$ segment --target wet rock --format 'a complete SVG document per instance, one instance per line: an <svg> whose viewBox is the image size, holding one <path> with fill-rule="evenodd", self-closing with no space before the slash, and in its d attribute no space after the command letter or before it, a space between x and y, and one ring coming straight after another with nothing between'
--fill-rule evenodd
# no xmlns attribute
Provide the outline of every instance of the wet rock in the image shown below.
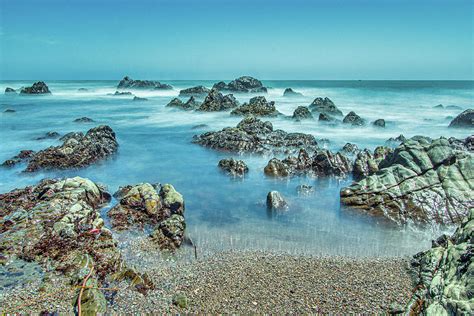
<svg viewBox="0 0 474 316"><path fill-rule="evenodd" d="M310 185L302 184L297 186L296 190L298 194L299 195L306 196L310 195L314 193L314 187Z"/></svg>
<svg viewBox="0 0 474 316"><path fill-rule="evenodd" d="M372 124L374 126L379 127L383 127L384 129L385 125L385 120L383 119L379 119L375 120Z"/></svg>
<svg viewBox="0 0 474 316"><path fill-rule="evenodd" d="M272 191L267 194L266 205L267 203L267 209L272 210L280 211L285 210L288 208L288 204L282 196L278 191Z"/></svg>
<svg viewBox="0 0 474 316"><path fill-rule="evenodd" d="M7 109L3 112L6 113L15 113L16 111L12 109Z"/></svg>
<svg viewBox="0 0 474 316"><path fill-rule="evenodd" d="M258 96L250 99L248 103L245 103L232 111L230 115L236 115L245 116L249 115L258 116L276 116L282 113L277 111L273 101L267 102L264 96Z"/></svg>
<svg viewBox="0 0 474 316"><path fill-rule="evenodd" d="M343 123L347 124L351 124L353 126L361 126L365 125L365 121L359 116L355 113L356 112L351 111L344 117L343 122Z"/></svg>
<svg viewBox="0 0 474 316"><path fill-rule="evenodd" d="M78 118L73 121L73 122L80 123L89 123L96 122L92 119L87 117L80 117L82 118Z"/></svg>
<svg viewBox="0 0 474 316"><path fill-rule="evenodd" d="M218 166L220 168L230 174L234 176L242 176L246 173L248 172L248 168L244 161L240 160L236 160L232 158L228 158L230 159L223 159L219 161Z"/></svg>
<svg viewBox="0 0 474 316"><path fill-rule="evenodd" d="M320 113L318 119L318 121L329 122L334 122L336 119L333 117L329 115L324 113Z"/></svg>
<svg viewBox="0 0 474 316"><path fill-rule="evenodd" d="M201 85L202 86L198 86L180 90L179 96L193 96L198 97L203 96L209 94L210 90L210 89L207 88Z"/></svg>
<svg viewBox="0 0 474 316"><path fill-rule="evenodd" d="M200 103L196 101L194 97L192 95L185 103L180 100L181 99L176 98L172 99L166 106L168 107L172 107L177 108L184 110L194 110L200 107Z"/></svg>
<svg viewBox="0 0 474 316"><path fill-rule="evenodd" d="M357 145L356 144L348 143L347 143L343 146L342 151L344 153L352 155L356 154L360 151Z"/></svg>
<svg viewBox="0 0 474 316"><path fill-rule="evenodd" d="M57 169L78 168L87 166L98 161L106 158L116 153L118 148L118 144L115 137L115 132L108 126L102 125L91 129L84 135L79 134L69 135L61 146L52 146L33 155L25 171L32 172L42 169Z"/></svg>
<svg viewBox="0 0 474 316"><path fill-rule="evenodd" d="M400 134L400 135L394 138L394 137L389 138L386 142L387 145L392 147L396 147L408 139L402 134Z"/></svg>
<svg viewBox="0 0 474 316"><path fill-rule="evenodd" d="M220 91L228 91L242 93L267 93L267 88L263 86L262 82L252 77L248 76L242 76L232 81L227 84L224 82L219 82L212 87Z"/></svg>
<svg viewBox="0 0 474 316"><path fill-rule="evenodd" d="M474 110L472 109L467 109L452 120L449 126L450 127L469 128L473 128L474 126Z"/></svg>
<svg viewBox="0 0 474 316"><path fill-rule="evenodd" d="M148 100L147 98L134 96L133 101L148 101Z"/></svg>
<svg viewBox="0 0 474 316"><path fill-rule="evenodd" d="M117 87L117 89L141 89L162 90L168 90L173 89L171 85L165 84L160 83L159 81L141 80L134 80L127 76L126 75L119 83Z"/></svg>
<svg viewBox="0 0 474 316"><path fill-rule="evenodd" d="M193 142L209 148L234 152L252 152L257 153L280 152L289 152L303 148L317 148L317 142L313 135L298 133L287 133L281 130L274 130L271 122L264 122L257 118L251 116L245 118L235 127L224 128L223 130L214 132L207 132L200 135L194 135Z"/></svg>
<svg viewBox="0 0 474 316"><path fill-rule="evenodd" d="M444 109L444 106L441 104L439 104L435 106L432 108L439 109Z"/></svg>
<svg viewBox="0 0 474 316"><path fill-rule="evenodd" d="M87 92L90 91L86 88L80 88L79 87L78 92Z"/></svg>
<svg viewBox="0 0 474 316"><path fill-rule="evenodd" d="M463 110L463 108L459 106L453 105L449 105L445 107L447 110Z"/></svg>
<svg viewBox="0 0 474 316"><path fill-rule="evenodd" d="M42 136L35 139L37 140L52 139L59 138L60 136L59 132L51 131L46 133Z"/></svg>
<svg viewBox="0 0 474 316"><path fill-rule="evenodd" d="M201 129L209 127L207 124L199 124L194 126L190 129L196 130L197 129Z"/></svg>
<svg viewBox="0 0 474 316"><path fill-rule="evenodd" d="M367 149L360 151L357 155L354 163L353 174L354 179L357 181L367 176L374 174L380 170L379 166L382 161L389 155L394 152L391 148L382 146L380 146L375 149L373 154Z"/></svg>
<svg viewBox="0 0 474 316"><path fill-rule="evenodd" d="M313 119L313 116L307 107L303 106L299 106L294 110L292 118L299 121L300 120Z"/></svg>
<svg viewBox="0 0 474 316"><path fill-rule="evenodd" d="M213 88L206 97L204 101L197 110L202 111L208 111L206 112L215 111L225 111L234 108L238 106L238 102L232 94L225 95L225 96L220 93L217 89Z"/></svg>
<svg viewBox="0 0 474 316"><path fill-rule="evenodd" d="M474 306L472 290L474 286L474 247L473 243L474 237L474 209L471 209L455 232L451 237L442 236L443 242L434 244L430 250L418 253L414 257L411 264L416 273L416 281L417 285L405 310L405 314L436 315L472 315L474 311Z"/></svg>
<svg viewBox="0 0 474 316"><path fill-rule="evenodd" d="M12 88L8 87L6 87L5 92L5 94L11 94L9 93L13 94L16 94L16 90Z"/></svg>
<svg viewBox="0 0 474 316"><path fill-rule="evenodd" d="M313 112L316 112L325 114L327 115L342 116L343 114L329 98L325 97L326 98L318 97L314 99L314 101L309 105L309 109Z"/></svg>
<svg viewBox="0 0 474 316"><path fill-rule="evenodd" d="M464 139L459 139L452 137L448 139L449 142L453 149L470 151L470 152L474 152L474 135L471 135Z"/></svg>
<svg viewBox="0 0 474 316"><path fill-rule="evenodd" d="M111 94L113 93L109 93L108 95L115 96L129 96L134 95L130 92L125 92L115 91L115 93Z"/></svg>
<svg viewBox="0 0 474 316"><path fill-rule="evenodd" d="M290 88L286 88L284 91L283 96L286 97L301 97L304 95L301 93L297 92Z"/></svg>
<svg viewBox="0 0 474 316"><path fill-rule="evenodd" d="M44 82L40 81L35 83L30 87L25 87L20 90L20 94L50 94L51 92L48 87Z"/></svg>
<svg viewBox="0 0 474 316"><path fill-rule="evenodd" d="M35 154L35 152L31 150L23 150L19 152L19 154L3 162L1 166L6 167L11 167L15 165L16 164L29 159Z"/></svg>
<svg viewBox="0 0 474 316"><path fill-rule="evenodd" d="M435 223L443 224L458 223L467 213L468 209L473 207L474 195L473 185L474 177L474 160L471 153L454 149L446 139L441 138L433 141L409 139L399 146L378 165L379 171L375 174L366 177L341 190L341 203L372 215L383 216L398 223L404 223L411 221L418 223Z"/></svg>

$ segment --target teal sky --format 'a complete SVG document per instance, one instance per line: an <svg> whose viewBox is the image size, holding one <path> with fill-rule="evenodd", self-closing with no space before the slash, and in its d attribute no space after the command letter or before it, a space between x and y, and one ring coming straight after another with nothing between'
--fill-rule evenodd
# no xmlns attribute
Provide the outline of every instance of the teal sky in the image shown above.
<svg viewBox="0 0 474 316"><path fill-rule="evenodd" d="M453 0L355 0L351 1L329 0L312 1L292 0L283 1L245 0L187 0L148 1L142 0L0 0L0 79L118 79L127 74L135 78L162 79L229 79L246 74L263 79L473 79L474 49L474 0Z"/></svg>

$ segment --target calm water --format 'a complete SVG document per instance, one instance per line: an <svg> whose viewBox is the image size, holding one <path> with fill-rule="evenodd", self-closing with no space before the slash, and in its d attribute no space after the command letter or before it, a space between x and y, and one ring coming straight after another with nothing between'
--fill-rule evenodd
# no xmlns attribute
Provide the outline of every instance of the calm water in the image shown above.
<svg viewBox="0 0 474 316"><path fill-rule="evenodd" d="M25 165L0 170L0 192L33 184L46 177L82 176L106 184L112 193L121 185L143 182L171 183L185 196L188 233L202 250L211 252L220 249L268 249L276 251L330 255L375 256L410 255L429 246L432 238L440 233L439 227L422 230L411 227L399 228L341 208L339 201L339 190L352 180L296 178L281 180L266 178L263 174L263 168L271 157L247 155L240 157L249 164L250 172L244 179L234 179L220 172L216 164L224 157L236 156L207 149L191 143L192 136L202 131L191 129L197 124L208 124L206 131L236 125L240 119L225 113L206 113L186 112L165 107L172 97L177 96L180 89L201 84L210 88L215 81L163 81L176 87L171 91L146 91L134 92L137 96L149 98L148 102L132 102L130 96L118 97L106 95L114 92L117 81L48 81L52 96L36 96L0 95L0 161L8 159L23 149L39 150L60 143L56 140L34 140L49 131L56 131L62 134L73 131L85 131L99 124L108 124L115 130L120 146L118 155L114 158L81 170L40 172L33 174L22 174ZM436 104L453 105L466 109L473 106L474 85L472 81L425 82L420 81L265 81L264 85L272 87L267 96L267 100L274 100L279 111L290 115L298 105L309 105L316 96L330 97L345 114L352 110L369 121L383 117L387 122L386 129L375 129L371 127L353 128L342 126L326 126L314 121L299 123L280 118L271 119L275 128L308 133L331 140L327 147L337 151L347 142L354 142L360 147L373 148L402 133L406 136L423 135L434 137L445 136L466 137L473 131L448 129L449 121L463 110L456 109L445 110L433 109ZM291 206L288 212L274 216L267 213L265 206L266 193L271 190L278 190L286 197ZM313 184L316 193L308 197L299 197L296 192L297 184ZM298 98L282 98L282 92L288 86L305 95ZM3 81L0 85L1 92L8 86L15 89L33 82ZM89 124L72 123L73 119L87 115L97 122ZM240 102L248 101L250 95L236 95ZM3 113L6 108L14 109L17 113ZM77 88L87 88L89 92L78 92Z"/></svg>

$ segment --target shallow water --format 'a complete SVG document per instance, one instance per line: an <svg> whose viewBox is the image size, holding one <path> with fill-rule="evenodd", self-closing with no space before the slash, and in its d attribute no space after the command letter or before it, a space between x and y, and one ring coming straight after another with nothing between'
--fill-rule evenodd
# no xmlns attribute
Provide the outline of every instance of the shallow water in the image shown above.
<svg viewBox="0 0 474 316"><path fill-rule="evenodd" d="M210 252L222 249L253 249L324 255L378 256L410 255L429 246L431 239L440 234L440 227L423 229L408 227L400 228L340 207L338 191L352 180L318 179L299 177L282 180L266 178L263 174L263 168L271 157L248 155L240 156L249 164L250 172L244 179L234 179L220 172L216 165L223 157L238 156L204 148L191 142L193 134L235 125L241 120L226 112L214 113L185 112L164 107L181 89L202 84L210 88L215 81L165 81L176 88L171 91L136 91L135 95L148 98L146 102L133 102L131 96L110 96L106 94L114 92L117 81L48 81L52 96L34 96L0 95L0 161L8 159L23 149L39 150L51 145L60 144L58 140L34 140L49 131L56 131L62 134L73 131L83 131L100 124L108 124L115 130L120 147L117 157L80 170L52 171L24 174L25 165L0 170L0 193L35 183L46 177L82 176L106 184L112 193L121 185L143 182L171 183L185 196L187 231L201 250ZM378 118L385 118L387 128L331 126L312 121L298 123L282 118L271 118L275 128L313 134L317 139L326 138L330 140L328 148L338 150L347 142L354 142L361 148L373 148L384 143L389 137L423 135L433 137L446 136L465 137L472 134L472 130L448 129L449 122L461 109L433 109L436 104L455 105L463 109L472 108L474 97L474 82L468 81L264 81L264 85L272 87L266 97L276 102L278 110L289 116L298 105L309 105L316 96L330 97L345 114L352 110L370 122ZM274 216L268 214L265 205L266 193L271 190L278 190L289 200L290 211ZM296 195L296 186L303 183L313 185L316 191L313 195L304 197ZM305 97L283 98L282 92L286 86L303 93ZM32 82L4 82L0 83L0 92L8 86L15 88L32 84ZM82 115L95 119L95 123L80 124L71 122ZM250 99L250 95L235 95L241 103ZM208 124L203 130L192 130L197 124ZM16 113L4 113L4 109L14 109ZM78 92L78 88L87 88L88 92Z"/></svg>

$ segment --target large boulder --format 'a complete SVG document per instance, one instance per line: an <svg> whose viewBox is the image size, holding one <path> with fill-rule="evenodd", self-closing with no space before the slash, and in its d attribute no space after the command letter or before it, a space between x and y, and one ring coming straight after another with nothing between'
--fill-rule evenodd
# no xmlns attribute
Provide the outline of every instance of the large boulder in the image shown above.
<svg viewBox="0 0 474 316"><path fill-rule="evenodd" d="M282 211L287 209L288 208L288 204L283 197L278 191L270 191L267 195L266 201L267 209L273 211Z"/></svg>
<svg viewBox="0 0 474 316"><path fill-rule="evenodd" d="M165 84L160 83L159 81L141 80L134 80L127 76L125 76L119 83L117 87L117 89L141 89L162 90L169 90L173 89L171 85Z"/></svg>
<svg viewBox="0 0 474 316"><path fill-rule="evenodd" d="M423 138L407 140L399 146L378 165L379 171L341 190L341 202L347 206L360 210L369 214L383 216L398 223L405 223L411 221L418 223L433 223L444 224L459 223L466 214L470 208L474 207L474 159L471 153L455 149L446 139L441 138L430 142Z"/></svg>
<svg viewBox="0 0 474 316"><path fill-rule="evenodd" d="M267 102L264 96L258 96L250 99L248 103L245 103L231 112L231 115L236 115L245 116L249 115L258 116L276 116L282 114L278 111L277 111L273 101Z"/></svg>
<svg viewBox="0 0 474 316"><path fill-rule="evenodd" d="M207 88L201 85L202 86L198 86L180 90L179 95L182 96L192 96L199 97L205 95L207 95L210 91L211 90Z"/></svg>
<svg viewBox="0 0 474 316"><path fill-rule="evenodd" d="M304 94L295 91L291 88L286 88L284 91L283 96L286 97L302 97L303 95Z"/></svg>
<svg viewBox="0 0 474 316"><path fill-rule="evenodd" d="M353 111L351 111L344 117L343 122L345 124L349 124L353 126L361 126L365 125L365 120L363 119Z"/></svg>
<svg viewBox="0 0 474 316"><path fill-rule="evenodd" d="M235 127L224 128L223 130L214 132L207 132L200 135L194 135L193 142L209 148L220 150L235 152L252 152L256 153L285 152L298 150L301 148L316 148L317 144L316 139L312 135L300 133L287 133L281 130L274 130L272 124L268 121L264 122L257 118L250 116L245 118Z"/></svg>
<svg viewBox="0 0 474 316"><path fill-rule="evenodd" d="M228 91L242 93L267 93L267 88L263 86L262 82L252 77L248 76L242 76L232 81L227 84L221 81L212 87L222 91Z"/></svg>
<svg viewBox="0 0 474 316"><path fill-rule="evenodd" d="M217 111L225 111L234 108L238 106L238 102L232 94L225 95L225 96L220 93L217 89L213 88L205 98L203 103L199 106L198 111L204 111L208 112Z"/></svg>
<svg viewBox="0 0 474 316"><path fill-rule="evenodd" d="M406 315L474 315L474 243L474 209L471 209L460 225L452 236L443 235L434 242L431 249L417 254L412 261L412 266L416 273L416 286L406 309Z"/></svg>
<svg viewBox="0 0 474 316"><path fill-rule="evenodd" d="M106 158L116 153L118 148L118 144L115 137L115 132L108 126L102 125L91 129L84 135L81 133L65 135L63 144L59 146L53 146L38 152L32 156L25 171L32 172L42 169L57 169L78 168L87 166L98 161Z"/></svg>
<svg viewBox="0 0 474 316"><path fill-rule="evenodd" d="M379 165L387 156L393 152L393 151L390 147L380 146L375 149L373 154L368 150L366 149L358 153L355 160L353 170L353 176L355 180L360 180L365 177L374 174L379 171Z"/></svg>
<svg viewBox="0 0 474 316"><path fill-rule="evenodd" d="M20 90L20 94L50 94L51 92L45 82L40 81L35 83L30 87L25 87Z"/></svg>
<svg viewBox="0 0 474 316"><path fill-rule="evenodd" d="M474 109L467 109L452 120L449 126L450 127L469 128L473 128L474 126Z"/></svg>
<svg viewBox="0 0 474 316"><path fill-rule="evenodd" d="M386 124L386 123L384 119L379 119L375 120L373 123L372 121L372 125L376 127L380 127L384 128Z"/></svg>
<svg viewBox="0 0 474 316"><path fill-rule="evenodd" d="M243 160L238 160L231 158L227 158L229 159L223 159L219 161L218 166L220 168L224 171L234 176L242 176L246 173L247 173L249 169Z"/></svg>
<svg viewBox="0 0 474 316"><path fill-rule="evenodd" d="M192 95L186 102L184 102L177 98L172 99L166 106L167 107L171 107L178 108L184 110L194 110L198 108L199 108L200 104L199 101L198 103Z"/></svg>
<svg viewBox="0 0 474 316"><path fill-rule="evenodd" d="M318 97L313 100L313 102L309 105L309 109L314 112L323 113L323 114L341 116L343 115L342 111L339 110L333 102L333 101L326 97L325 98L319 97Z"/></svg>
<svg viewBox="0 0 474 316"><path fill-rule="evenodd" d="M295 120L299 121L302 120L313 119L313 116L309 110L308 107L303 106L299 106L294 110L292 118Z"/></svg>

